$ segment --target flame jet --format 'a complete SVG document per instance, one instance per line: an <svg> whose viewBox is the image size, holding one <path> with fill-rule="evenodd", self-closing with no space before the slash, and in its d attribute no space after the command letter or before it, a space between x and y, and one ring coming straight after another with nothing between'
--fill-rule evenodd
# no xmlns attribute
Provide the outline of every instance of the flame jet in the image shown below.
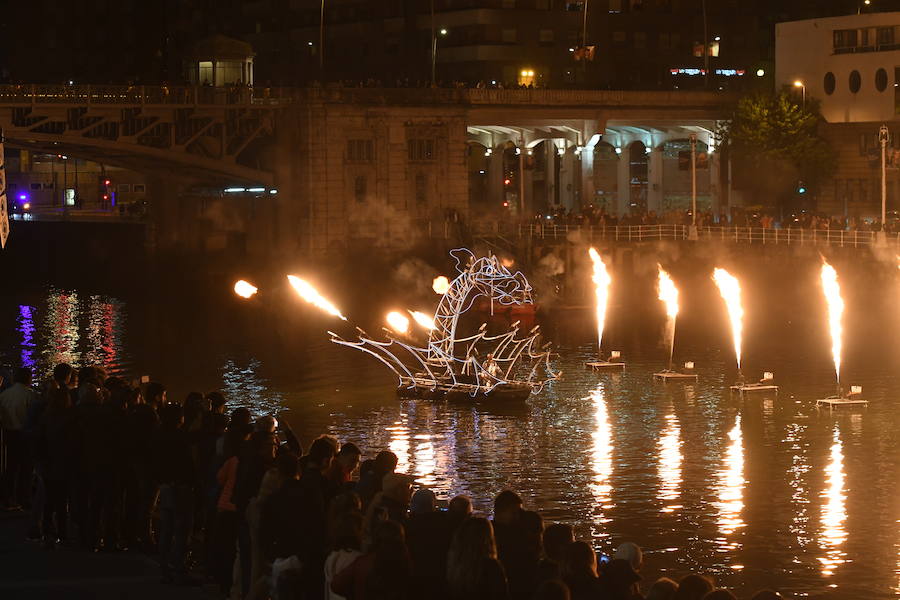
<svg viewBox="0 0 900 600"><path fill-rule="evenodd" d="M741 289L738 280L724 269L715 268L713 278L726 305L730 320L736 359L739 373L741 369L742 331L743 327L742 323L744 312L741 303Z"/></svg>
<svg viewBox="0 0 900 600"><path fill-rule="evenodd" d="M840 375L842 344L842 318L844 310L844 302L841 296L836 270L824 260L821 275L822 285L828 308L830 334L832 339L832 352L838 386L840 382Z"/></svg>
<svg viewBox="0 0 900 600"><path fill-rule="evenodd" d="M671 371L674 346L674 338L676 318L679 311L678 298L678 291L668 273L658 264L659 277L658 278L658 298L665 304L666 312L668 318L667 327L667 338L670 347L669 368Z"/></svg>
<svg viewBox="0 0 900 600"><path fill-rule="evenodd" d="M601 352L603 334L605 325L611 279L606 266L602 258L595 249L591 246L589 253L593 266L592 280L595 285L595 291L597 303L596 309L598 340L598 352Z"/></svg>
<svg viewBox="0 0 900 600"><path fill-rule="evenodd" d="M410 323L409 319L402 314L396 311L391 311L386 316L386 320L389 326L396 332L402 334L408 333Z"/></svg>
<svg viewBox="0 0 900 600"><path fill-rule="evenodd" d="M329 314L340 318L346 322L347 319L336 306L319 294L319 292L310 284L304 280L293 275L288 275L287 278L290 284L297 293L302 299Z"/></svg>

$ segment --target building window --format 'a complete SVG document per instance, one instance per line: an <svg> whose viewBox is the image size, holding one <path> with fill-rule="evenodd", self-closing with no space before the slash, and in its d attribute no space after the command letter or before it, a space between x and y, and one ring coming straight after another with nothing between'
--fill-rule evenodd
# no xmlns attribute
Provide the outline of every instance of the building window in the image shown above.
<svg viewBox="0 0 900 600"><path fill-rule="evenodd" d="M539 33L539 41L542 43L554 43L554 30L550 29L541 29Z"/></svg>
<svg viewBox="0 0 900 600"><path fill-rule="evenodd" d="M609 0L609 5L608 12L615 14L622 12L622 0Z"/></svg>
<svg viewBox="0 0 900 600"><path fill-rule="evenodd" d="M646 48L646 33L638 31L633 33L633 44L636 49L642 49Z"/></svg>
<svg viewBox="0 0 900 600"><path fill-rule="evenodd" d="M434 140L430 139L410 139L408 142L408 160L413 162L430 161L434 160Z"/></svg>
<svg viewBox="0 0 900 600"><path fill-rule="evenodd" d="M860 74L857 70L853 70L850 74L849 79L849 86L851 93L855 93L859 92L861 85L861 78Z"/></svg>
<svg viewBox="0 0 900 600"><path fill-rule="evenodd" d="M884 68L880 68L876 71L875 78L875 86L878 91L882 92L886 89L888 80L887 73Z"/></svg>
<svg viewBox="0 0 900 600"><path fill-rule="evenodd" d="M883 46L890 45L894 44L895 35L894 34L894 27L879 27L877 30L877 42L878 46Z"/></svg>
<svg viewBox="0 0 900 600"><path fill-rule="evenodd" d="M418 173L415 178L415 196L416 204L420 206L427 204L427 180L424 174Z"/></svg>
<svg viewBox="0 0 900 600"><path fill-rule="evenodd" d="M372 162L374 156L373 141L364 139L350 139L347 145L347 156L346 160L352 162Z"/></svg>
<svg viewBox="0 0 900 600"><path fill-rule="evenodd" d="M514 28L506 28L502 30L501 36L502 42L507 43L515 43L517 40L517 30Z"/></svg>
<svg viewBox="0 0 900 600"><path fill-rule="evenodd" d="M131 188L130 184L126 183L119 183L121 184L117 184L117 192L120 193L126 193L130 192Z"/></svg>
<svg viewBox="0 0 900 600"><path fill-rule="evenodd" d="M833 45L835 52L849 51L857 46L857 29L849 29L847 30L835 30L833 33Z"/></svg>
<svg viewBox="0 0 900 600"><path fill-rule="evenodd" d="M41 183L31 183L30 185L30 189L33 190L41 190L42 186Z"/></svg>
<svg viewBox="0 0 900 600"><path fill-rule="evenodd" d="M354 182L354 196L357 203L361 203L365 202L366 198L367 186L367 179L365 175L360 175L355 177Z"/></svg>
<svg viewBox="0 0 900 600"><path fill-rule="evenodd" d="M133 184L132 188L133 192L140 193L144 193L146 189L144 184Z"/></svg>
<svg viewBox="0 0 900 600"><path fill-rule="evenodd" d="M626 41L626 33L623 31L614 31L612 36L613 44L624 44Z"/></svg>
<svg viewBox="0 0 900 600"><path fill-rule="evenodd" d="M835 75L831 72L827 72L824 77L823 85L825 93L830 96L835 91L836 83Z"/></svg>

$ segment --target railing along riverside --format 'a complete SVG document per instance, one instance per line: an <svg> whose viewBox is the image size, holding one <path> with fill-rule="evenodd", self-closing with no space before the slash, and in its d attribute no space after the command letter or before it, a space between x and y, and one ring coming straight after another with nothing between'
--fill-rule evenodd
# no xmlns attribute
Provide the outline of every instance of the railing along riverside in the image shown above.
<svg viewBox="0 0 900 600"><path fill-rule="evenodd" d="M488 238L500 236L511 238L528 238L544 240L564 240L589 242L604 241L637 242L670 240L670 241L690 240L690 226L671 224L619 226L613 227L543 223L516 224L505 222L486 222L472 225L470 229L473 236ZM879 232L867 231L817 230L793 228L785 229L727 226L697 227L697 241L711 241L756 244L822 245L844 247L860 247L877 245ZM886 244L895 248L900 248L900 233L885 233Z"/></svg>

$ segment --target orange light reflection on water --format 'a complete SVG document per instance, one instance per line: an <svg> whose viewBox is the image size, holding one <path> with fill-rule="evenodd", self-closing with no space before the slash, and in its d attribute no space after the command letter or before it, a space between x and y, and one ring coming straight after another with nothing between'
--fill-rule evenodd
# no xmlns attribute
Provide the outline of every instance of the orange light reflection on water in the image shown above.
<svg viewBox="0 0 900 600"><path fill-rule="evenodd" d="M666 513L681 509L682 505L672 502L679 499L681 495L682 471L681 431L679 422L675 414L665 415L666 424L661 434L658 444L658 454L659 458L658 471L660 486L656 497L665 504L660 511Z"/></svg>
<svg viewBox="0 0 900 600"><path fill-rule="evenodd" d="M742 512L744 507L743 490L745 484L744 473L744 451L740 417L738 414L734 427L729 431L728 436L730 442L726 451L723 468L718 474L717 494L718 500L715 505L719 512L717 523L723 537L718 540L723 550L733 550L739 548L740 544L734 541L728 541L726 537L733 534L739 529L744 527L745 523L742 518Z"/></svg>
<svg viewBox="0 0 900 600"><path fill-rule="evenodd" d="M607 512L614 507L611 495L612 487L610 482L613 466L612 460L613 444L612 432L604 390L601 388L591 392L590 398L594 406L595 422L595 428L592 434L591 461L591 467L594 474L593 481L589 484L589 488L595 500L594 537L607 537L608 535L602 525L611 521Z"/></svg>
<svg viewBox="0 0 900 600"><path fill-rule="evenodd" d="M838 566L847 562L845 553L840 549L848 537L844 525L847 518L843 446L839 436L839 430L835 427L829 462L825 469L826 485L819 497L823 500L821 511L821 528L819 538L819 547L826 554L818 559L821 564L821 572L825 577L833 575Z"/></svg>

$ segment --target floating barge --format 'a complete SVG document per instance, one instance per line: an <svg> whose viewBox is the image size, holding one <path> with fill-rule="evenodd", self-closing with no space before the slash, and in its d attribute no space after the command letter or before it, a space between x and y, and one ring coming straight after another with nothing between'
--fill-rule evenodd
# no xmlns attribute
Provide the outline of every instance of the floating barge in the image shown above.
<svg viewBox="0 0 900 600"><path fill-rule="evenodd" d="M667 382L680 382L698 381L698 374L684 373L671 370L665 370L653 374L653 380Z"/></svg>
<svg viewBox="0 0 900 600"><path fill-rule="evenodd" d="M653 378L655 381L670 382L683 382L698 381L698 374L691 372L687 373L683 372L675 371L670 362L670 367L662 371L653 374ZM690 361L684 363L684 368L689 371L693 371L694 367L694 363Z"/></svg>
<svg viewBox="0 0 900 600"><path fill-rule="evenodd" d="M585 366L595 371L612 370L624 370L626 364L620 360L621 356L620 351L613 351L610 356L609 360L590 361L585 363Z"/></svg>
<svg viewBox="0 0 900 600"><path fill-rule="evenodd" d="M741 396L748 394L772 394L777 395L779 387L773 383L775 375L771 372L764 372L762 380L751 383L744 383L741 376L741 381L729 387L732 393L736 392Z"/></svg>
<svg viewBox="0 0 900 600"><path fill-rule="evenodd" d="M850 393L846 395L841 394L839 387L838 394L823 399L819 399L815 402L817 407L826 406L830 409L838 408L844 406L868 406L868 401L861 397L862 390L862 386L851 386Z"/></svg>

